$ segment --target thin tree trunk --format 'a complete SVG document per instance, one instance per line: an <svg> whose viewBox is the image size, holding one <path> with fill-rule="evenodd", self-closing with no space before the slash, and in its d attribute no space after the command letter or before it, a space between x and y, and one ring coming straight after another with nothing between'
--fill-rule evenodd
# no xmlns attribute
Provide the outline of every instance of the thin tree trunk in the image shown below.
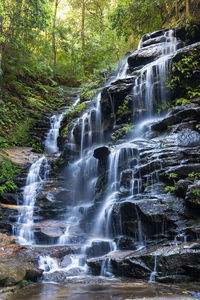
<svg viewBox="0 0 200 300"><path fill-rule="evenodd" d="M130 49L132 50L134 47L134 33L132 32L130 36Z"/></svg>
<svg viewBox="0 0 200 300"><path fill-rule="evenodd" d="M192 0L186 0L186 19L189 19L190 17L191 1Z"/></svg>
<svg viewBox="0 0 200 300"><path fill-rule="evenodd" d="M179 9L178 0L176 0L175 6L176 14L176 20L180 19L179 18Z"/></svg>
<svg viewBox="0 0 200 300"><path fill-rule="evenodd" d="M82 52L82 60L84 71L85 74L85 8L86 10L85 4L85 0L82 0L82 13L81 28L81 36Z"/></svg>
<svg viewBox="0 0 200 300"><path fill-rule="evenodd" d="M2 73L2 68L3 52L3 43L4 42L0 41L0 99L2 99L2 79L1 81ZM3 37L3 22L4 18L3 17L3 13L0 17L0 37ZM3 0L3 11L5 7L5 0Z"/></svg>
<svg viewBox="0 0 200 300"><path fill-rule="evenodd" d="M56 22L57 12L59 1L60 0L55 0L55 4L54 13L53 21L52 36L52 46L53 58L53 62L55 68L56 66L57 59L56 46Z"/></svg>

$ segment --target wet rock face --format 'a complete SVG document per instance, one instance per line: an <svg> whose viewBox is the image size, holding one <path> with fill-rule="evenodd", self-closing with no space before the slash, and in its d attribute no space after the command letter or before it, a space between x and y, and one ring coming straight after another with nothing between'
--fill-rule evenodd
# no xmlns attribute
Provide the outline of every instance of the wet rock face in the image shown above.
<svg viewBox="0 0 200 300"><path fill-rule="evenodd" d="M192 281L200 279L200 270L199 266L200 260L200 243L187 243L187 244L176 246L171 246L163 247L155 249L147 250L142 250L133 252L129 251L123 251L113 252L106 256L98 258L88 259L87 262L91 269L94 274L98 272L99 268L105 259L109 259L111 264L113 273L117 276L122 276L122 275L134 278L138 278L142 279L149 280L151 275L154 270L155 272L155 277L157 281L162 282L180 282L180 278L183 281Z"/></svg>
<svg viewBox="0 0 200 300"><path fill-rule="evenodd" d="M137 145L134 155L119 161L118 169L120 173L119 180L119 190L116 197L117 200L112 207L109 224L111 237L117 237L116 241L118 249L123 251L133 249L142 243L146 243L147 248L151 248L156 243L160 243L164 247L175 240L179 242L195 241L200 231L200 225L198 217L199 205L199 182L197 177L200 172L199 146L199 132L196 126L199 122L199 106L190 103L189 105L176 107L163 119L146 128L145 132L145 136L151 136L151 139L145 140L134 141ZM189 269L188 263L190 254L193 262L193 252L185 254L190 250L182 250L180 246L180 256L175 252L176 255L173 261L173 254L170 254L170 258L173 262L172 266L167 259L168 266L164 267L164 259L160 258L161 266L156 279L161 282L176 282L194 280L194 277ZM119 264L119 258L111 260L111 264L117 275L121 269L120 275L148 279L154 268L155 259L153 255L146 253L145 257L138 254L138 258L124 259L122 264ZM110 259L108 254L103 258L96 259L93 268L93 261L89 259L88 263L96 275L101 268L101 262ZM100 200L107 187L105 177L102 173L101 180L103 188L98 190ZM179 262L181 265L177 274L173 274L172 267L173 264L178 266ZM173 188L173 192L168 192L164 190L167 185ZM175 251L175 248L159 248L167 253L169 249ZM194 252L198 261L199 253ZM198 274L197 279L199 275L197 268L195 270ZM197 174L192 177L193 172ZM131 161L136 161L132 165ZM134 192L134 197L130 195Z"/></svg>
<svg viewBox="0 0 200 300"><path fill-rule="evenodd" d="M143 65L147 64L153 61L159 56L162 54L162 49L158 47L157 49L153 46L150 45L150 46L145 47L145 48L135 52L131 55L129 56L128 61L130 67L133 68Z"/></svg>
<svg viewBox="0 0 200 300"><path fill-rule="evenodd" d="M186 200L188 203L189 204L193 206L199 211L200 211L200 180L196 180L193 184L189 185L187 189Z"/></svg>
<svg viewBox="0 0 200 300"><path fill-rule="evenodd" d="M190 44L198 42L200 39L200 25L198 24L192 25L191 23L191 26L190 31L191 29L193 30L193 34L192 35L188 34L188 31L186 25L185 27L181 27L179 26L175 28L175 33L176 37L181 39L184 43L185 44ZM198 12L197 8L195 12L197 12L198 14Z"/></svg>

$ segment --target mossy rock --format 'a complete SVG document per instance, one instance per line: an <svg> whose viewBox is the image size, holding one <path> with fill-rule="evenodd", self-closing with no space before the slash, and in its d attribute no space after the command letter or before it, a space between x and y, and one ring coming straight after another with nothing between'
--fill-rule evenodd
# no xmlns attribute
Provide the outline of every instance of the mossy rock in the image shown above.
<svg viewBox="0 0 200 300"><path fill-rule="evenodd" d="M42 276L42 271L33 266L32 263L27 262L23 262L16 258L11 257L9 258L1 259L0 262L0 286L11 286L16 284L22 281L23 280L29 280L36 281L38 277Z"/></svg>
<svg viewBox="0 0 200 300"><path fill-rule="evenodd" d="M190 204L191 204L199 208L200 210L200 180L197 181L192 184L194 185L190 185L187 192L186 199L189 203Z"/></svg>

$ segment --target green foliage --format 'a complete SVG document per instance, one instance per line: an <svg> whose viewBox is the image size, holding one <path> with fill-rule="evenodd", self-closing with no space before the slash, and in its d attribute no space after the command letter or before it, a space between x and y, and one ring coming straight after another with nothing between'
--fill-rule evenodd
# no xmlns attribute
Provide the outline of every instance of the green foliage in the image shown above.
<svg viewBox="0 0 200 300"><path fill-rule="evenodd" d="M162 103L156 102L158 103L155 103L156 108L158 115L159 115L170 108L170 106L171 106L169 102L160 102Z"/></svg>
<svg viewBox="0 0 200 300"><path fill-rule="evenodd" d="M68 121L69 122L73 121L75 118L79 117L81 112L86 108L86 104L84 102L82 103L78 104L80 105L73 106L67 110L64 116L64 120L66 118Z"/></svg>
<svg viewBox="0 0 200 300"><path fill-rule="evenodd" d="M196 129L200 130L200 124L199 122L196 126Z"/></svg>
<svg viewBox="0 0 200 300"><path fill-rule="evenodd" d="M200 68L200 62L199 58L200 54L200 47L197 47L197 48L190 52L187 56L183 56L178 62L173 63L172 68L172 74L170 82L170 86L173 91L175 91L175 93L180 95L180 100L175 100L180 102L182 101L186 102L186 100L189 100L197 96L200 96L200 91L199 78L198 71Z"/></svg>
<svg viewBox="0 0 200 300"><path fill-rule="evenodd" d="M127 124L125 125L121 128L115 131L111 137L113 141L116 141L121 138L124 137L133 129L134 125L132 124Z"/></svg>
<svg viewBox="0 0 200 300"><path fill-rule="evenodd" d="M0 165L0 194L4 194L6 192L12 191L16 189L17 187L13 180L16 175L19 174L20 171L15 164L14 165L11 161L0 155L0 160L1 158Z"/></svg>
<svg viewBox="0 0 200 300"><path fill-rule="evenodd" d="M173 179L177 178L177 174L173 173L170 173L169 175L169 179Z"/></svg>
<svg viewBox="0 0 200 300"><path fill-rule="evenodd" d="M80 99L84 101L91 100L101 89L100 87L105 83L107 78L110 73L109 71L108 71L104 73L98 72L96 70L96 72L92 74L86 79L85 78L81 86L81 88Z"/></svg>
<svg viewBox="0 0 200 300"><path fill-rule="evenodd" d="M192 193L196 198L197 196L197 199L200 203L199 197L200 199L200 190L198 189L194 189L193 188Z"/></svg>
<svg viewBox="0 0 200 300"><path fill-rule="evenodd" d="M32 281L25 280L21 280L18 284L19 287L22 288L30 284L31 282Z"/></svg>
<svg viewBox="0 0 200 300"><path fill-rule="evenodd" d="M123 128L123 129L127 134L129 132L133 129L134 125L132 124L126 124Z"/></svg>
<svg viewBox="0 0 200 300"><path fill-rule="evenodd" d="M189 174L188 173L188 177L193 180L199 180L200 178L200 173L193 172Z"/></svg>
<svg viewBox="0 0 200 300"><path fill-rule="evenodd" d="M0 147L5 148L11 146L31 146L39 150L42 150L42 144L30 136L30 132L33 131L35 125L40 118L43 113L50 110L63 105L63 99L59 92L60 92L58 88L44 85L39 81L35 84L33 80L31 86L25 82L21 82L20 84L23 88L23 92L20 96L16 96L16 85L12 82L12 87L11 91L5 90L3 92L3 105L1 105L0 124ZM33 83L34 87L31 87ZM15 84L18 85L18 82Z"/></svg>
<svg viewBox="0 0 200 300"><path fill-rule="evenodd" d="M172 172L172 173L169 174L168 178L173 181L174 186L176 184L176 180L175 179L177 178L177 174L176 174Z"/></svg>
<svg viewBox="0 0 200 300"><path fill-rule="evenodd" d="M111 24L112 28L116 30L119 36L123 35L127 37L132 33L137 36L158 29L160 29L162 24L165 12L165 4L163 0L154 0L156 1L148 0L143 1L141 0L133 0L135 1L127 0L118 1L116 8L111 12L110 17Z"/></svg>
<svg viewBox="0 0 200 300"><path fill-rule="evenodd" d="M119 106L117 111L116 114L111 115L116 118L117 121L119 121L123 120L124 117L127 121L131 121L129 120L131 119L129 115L130 115L129 100L127 99L125 99L122 105Z"/></svg>
<svg viewBox="0 0 200 300"><path fill-rule="evenodd" d="M180 105L184 106L190 103L190 100L184 98L180 98L175 100L175 105Z"/></svg>
<svg viewBox="0 0 200 300"><path fill-rule="evenodd" d="M175 192L176 189L175 186L166 186L165 188L165 192Z"/></svg>
<svg viewBox="0 0 200 300"><path fill-rule="evenodd" d="M197 21L191 17L185 26L186 35L186 39L188 43L195 43L193 42L198 41L199 37L199 23L195 22ZM197 37L197 41L196 39Z"/></svg>
<svg viewBox="0 0 200 300"><path fill-rule="evenodd" d="M191 86L187 87L187 92L189 100L190 99L200 96L200 85L195 88L189 87Z"/></svg>
<svg viewBox="0 0 200 300"><path fill-rule="evenodd" d="M172 172L173 173L169 173L168 177L169 179L173 184L174 185L166 186L165 188L165 192L175 192L176 188L176 186L175 188L176 182L177 174Z"/></svg>

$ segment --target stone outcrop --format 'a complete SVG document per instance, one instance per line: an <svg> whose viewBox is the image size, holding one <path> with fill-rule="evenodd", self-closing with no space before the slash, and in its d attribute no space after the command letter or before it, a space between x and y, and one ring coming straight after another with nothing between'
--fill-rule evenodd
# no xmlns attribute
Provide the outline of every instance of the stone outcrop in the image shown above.
<svg viewBox="0 0 200 300"><path fill-rule="evenodd" d="M23 280L28 280L35 281L42 276L43 271L38 269L36 265L31 261L31 257L26 253L26 248L22 247L15 243L14 239L5 235L1 234L0 237L1 241L0 256L0 286L11 286L16 284Z"/></svg>
<svg viewBox="0 0 200 300"><path fill-rule="evenodd" d="M141 278L146 280L150 280L151 274L155 271L154 275L157 281L165 283L171 282L180 283L190 281L195 281L200 279L200 270L199 266L200 260L200 243L187 243L183 245L173 245L149 250L129 251L122 251L112 252L108 255L97 258L88 259L87 262L94 274L98 274L101 268L102 263L106 260L108 260L112 269L113 274L117 276L123 276L123 275L134 278Z"/></svg>

